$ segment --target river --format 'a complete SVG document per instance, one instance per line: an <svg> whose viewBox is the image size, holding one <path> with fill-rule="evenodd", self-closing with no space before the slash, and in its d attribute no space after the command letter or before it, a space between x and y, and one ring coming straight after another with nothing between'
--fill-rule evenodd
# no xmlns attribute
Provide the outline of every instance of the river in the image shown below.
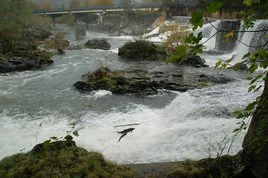
<svg viewBox="0 0 268 178"><path fill-rule="evenodd" d="M98 91L90 93L80 93L72 85L79 80L84 73L94 70L102 65L115 69L126 69L138 64L120 60L116 53L116 49L130 39L129 37L112 37L102 34L87 32L86 39L105 36L112 45L112 50L108 51L96 50L68 50L64 56L53 56L54 64L41 70L12 73L0 75L0 159L12 154L29 151L35 145L54 136L58 137L65 136L67 131L71 130L71 124L75 122L75 129L80 135L74 138L78 146L91 150L101 152L106 158L121 164L134 163L162 162L189 159L198 159L216 155L224 145L229 145L233 135L232 130L237 127L238 120L233 117L232 112L245 106L261 93L247 93L248 81L240 78L231 83L193 90L184 93L174 92L163 93L145 98L139 98L129 95L113 95L108 91ZM139 123L134 131L118 142L119 135L116 131L124 129L113 126L131 123ZM229 153L234 154L240 150L245 130L240 135L236 137ZM75 43L73 31L65 26L64 28L67 32L67 39ZM215 58L205 54L209 64L214 63Z"/></svg>

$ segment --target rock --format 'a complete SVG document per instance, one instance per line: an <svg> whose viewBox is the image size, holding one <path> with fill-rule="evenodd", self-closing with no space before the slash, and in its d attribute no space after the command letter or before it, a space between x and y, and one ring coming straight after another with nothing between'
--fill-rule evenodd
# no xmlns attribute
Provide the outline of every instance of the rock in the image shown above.
<svg viewBox="0 0 268 178"><path fill-rule="evenodd" d="M93 91L95 88L92 86L86 83L86 82L79 81L74 84L74 85L78 90L83 91Z"/></svg>
<svg viewBox="0 0 268 178"><path fill-rule="evenodd" d="M197 68L189 67L188 72L184 71L185 69L179 66L175 67L175 65L173 69L166 68L166 69L149 70L151 71L133 69L126 71L112 71L106 68L100 68L93 72L90 72L84 75L83 76L84 81L78 81L73 85L80 91L85 92L97 90L106 90L110 91L115 94L133 94L138 96L142 96L153 95L157 94L159 89L164 89L177 91L184 92L190 89L200 88L206 87L217 84L223 84L234 81L234 79L227 77L222 74L214 73L210 71L210 74L205 74L208 70L200 71L192 71Z"/></svg>
<svg viewBox="0 0 268 178"><path fill-rule="evenodd" d="M234 81L234 79L230 78L227 77L221 74L217 75L210 75L204 74L200 74L199 77L198 81L204 83L209 83L222 84L226 84L226 83Z"/></svg>
<svg viewBox="0 0 268 178"><path fill-rule="evenodd" d="M85 75L84 74L85 81L79 81L74 84L74 85L78 90L83 91L104 90L108 90L115 94L125 94L130 93L135 94L141 96L156 94L157 92L156 88L159 88L159 83L153 81L147 80L142 80L138 77L134 78L129 77L127 78L128 73L123 72L119 71L110 71L109 69L105 68L100 68L95 71L96 72L91 72Z"/></svg>
<svg viewBox="0 0 268 178"><path fill-rule="evenodd" d="M248 70L248 68L247 64L243 63L239 63L235 64L235 65L231 67L227 67L235 70L246 71Z"/></svg>
<svg viewBox="0 0 268 178"><path fill-rule="evenodd" d="M57 50L58 54L62 55L66 53L65 52L63 49L60 48Z"/></svg>
<svg viewBox="0 0 268 178"><path fill-rule="evenodd" d="M92 49L99 49L108 50L112 47L111 46L107 41L108 40L102 39L95 39L91 40L88 40L85 44L86 47Z"/></svg>
<svg viewBox="0 0 268 178"><path fill-rule="evenodd" d="M15 66L11 63L5 60L0 60L0 73L4 73L11 72L15 70Z"/></svg>
<svg viewBox="0 0 268 178"><path fill-rule="evenodd" d="M131 59L152 60L161 59L165 59L166 55L166 53L158 46L151 42L147 41L139 40L140 41L130 42L126 43L126 44L119 48L119 50L118 55L124 58Z"/></svg>
<svg viewBox="0 0 268 178"><path fill-rule="evenodd" d="M55 39L56 47L56 49L59 49L64 50L68 48L69 46L69 41L61 39Z"/></svg>
<svg viewBox="0 0 268 178"><path fill-rule="evenodd" d="M12 57L8 59L3 58L1 59L0 60L0 73L4 73L18 71L30 70L37 69L45 65L48 65L53 63L52 59L51 61L49 55L48 57L46 52L36 52L34 53L30 53L28 57L27 56L23 57Z"/></svg>
<svg viewBox="0 0 268 178"><path fill-rule="evenodd" d="M207 67L209 66L205 64L205 60L203 59L199 56L193 56L189 57L180 64L187 65L199 68L202 67Z"/></svg>
<svg viewBox="0 0 268 178"><path fill-rule="evenodd" d="M33 154L39 154L43 152L48 150L49 149L51 151L59 151L63 149L70 148L68 147L73 148L77 147L76 146L76 143L74 141L70 140L71 141L62 141L50 142L46 142L38 144L35 146L34 147L31 151Z"/></svg>

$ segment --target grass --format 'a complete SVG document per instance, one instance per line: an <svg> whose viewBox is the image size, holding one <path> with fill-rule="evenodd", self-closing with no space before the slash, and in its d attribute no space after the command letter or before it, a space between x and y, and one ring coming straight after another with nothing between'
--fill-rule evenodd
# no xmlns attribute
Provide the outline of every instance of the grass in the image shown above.
<svg viewBox="0 0 268 178"><path fill-rule="evenodd" d="M0 177L10 178L14 178L18 177L23 178L27 178L31 177L36 178L58 177L71 178L71 177L78 178L84 177L93 178L97 178L101 177L106 178L131 178L135 176L135 173L131 169L119 166L109 161L105 160L103 156L99 153L95 152L89 152L82 148L76 147L74 142L62 141L55 142L45 142L36 146L33 150L27 153L20 154L14 155L10 157L4 158L0 163Z"/></svg>

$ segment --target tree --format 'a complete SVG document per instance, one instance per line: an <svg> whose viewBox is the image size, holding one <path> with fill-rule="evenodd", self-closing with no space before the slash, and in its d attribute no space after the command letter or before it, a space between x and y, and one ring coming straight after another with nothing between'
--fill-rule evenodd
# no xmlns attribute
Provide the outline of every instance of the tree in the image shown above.
<svg viewBox="0 0 268 178"><path fill-rule="evenodd" d="M0 22L0 44L1 48L0 53L5 54L11 51L11 49L15 47L18 43L21 43L22 33L23 30L33 24L43 24L48 23L48 19L35 15L32 14L32 4L28 3L28 0L1 0L0 3L0 17L1 15Z"/></svg>
<svg viewBox="0 0 268 178"><path fill-rule="evenodd" d="M70 9L75 8L80 8L82 5L80 1L81 0L71 0L69 6Z"/></svg>
<svg viewBox="0 0 268 178"><path fill-rule="evenodd" d="M41 2L36 5L41 9L48 10L52 10L53 9L50 3L48 2Z"/></svg>

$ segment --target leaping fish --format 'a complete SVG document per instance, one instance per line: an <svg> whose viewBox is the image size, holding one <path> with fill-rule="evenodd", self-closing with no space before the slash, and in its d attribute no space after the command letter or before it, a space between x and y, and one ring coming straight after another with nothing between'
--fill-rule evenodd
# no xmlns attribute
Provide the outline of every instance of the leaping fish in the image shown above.
<svg viewBox="0 0 268 178"><path fill-rule="evenodd" d="M119 143L120 141L120 140L130 132L131 132L136 128L129 128L127 129L126 129L122 131L117 131L118 134L122 134L118 141Z"/></svg>

